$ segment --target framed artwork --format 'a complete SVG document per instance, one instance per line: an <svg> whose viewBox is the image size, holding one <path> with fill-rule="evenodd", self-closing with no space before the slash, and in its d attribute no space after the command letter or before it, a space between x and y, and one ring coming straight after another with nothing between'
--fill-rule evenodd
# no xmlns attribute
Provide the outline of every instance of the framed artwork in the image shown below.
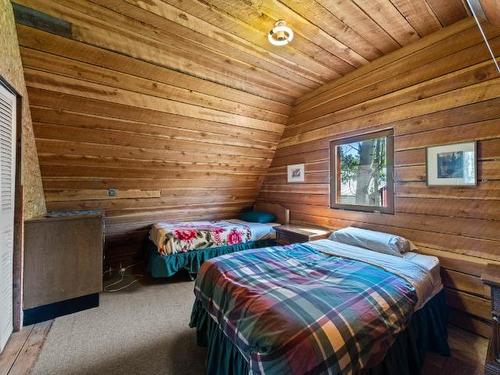
<svg viewBox="0 0 500 375"><path fill-rule="evenodd" d="M429 147L426 150L427 185L432 186L477 186L477 151L476 142L468 142L466 143L461 143L437 146Z"/></svg>
<svg viewBox="0 0 500 375"><path fill-rule="evenodd" d="M305 171L304 164L297 164L293 165L288 165L287 168L287 174L288 176L287 181L290 183L299 183L304 182L304 177Z"/></svg>

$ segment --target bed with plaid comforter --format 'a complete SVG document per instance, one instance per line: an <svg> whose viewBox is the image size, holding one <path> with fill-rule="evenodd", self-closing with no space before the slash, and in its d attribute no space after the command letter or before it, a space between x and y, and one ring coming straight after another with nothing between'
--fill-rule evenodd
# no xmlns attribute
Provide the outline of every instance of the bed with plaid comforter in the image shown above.
<svg viewBox="0 0 500 375"><path fill-rule="evenodd" d="M196 302L204 308L222 331L239 350L248 363L251 374L345 374L358 373L361 369L370 368L380 363L399 332L407 327L417 301L416 289L402 277L376 266L355 260L322 253L309 244L295 244L288 246L251 250L219 257L204 263L196 280L195 289Z"/></svg>

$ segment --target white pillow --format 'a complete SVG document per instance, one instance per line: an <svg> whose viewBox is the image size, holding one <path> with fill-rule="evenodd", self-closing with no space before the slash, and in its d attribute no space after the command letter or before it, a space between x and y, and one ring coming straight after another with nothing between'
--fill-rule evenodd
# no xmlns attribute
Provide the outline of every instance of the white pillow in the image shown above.
<svg viewBox="0 0 500 375"><path fill-rule="evenodd" d="M347 227L334 232L330 235L329 239L339 242L368 249L374 251L391 255L401 256L402 254L416 249L415 245L410 241L403 237L387 233L374 231L352 227Z"/></svg>

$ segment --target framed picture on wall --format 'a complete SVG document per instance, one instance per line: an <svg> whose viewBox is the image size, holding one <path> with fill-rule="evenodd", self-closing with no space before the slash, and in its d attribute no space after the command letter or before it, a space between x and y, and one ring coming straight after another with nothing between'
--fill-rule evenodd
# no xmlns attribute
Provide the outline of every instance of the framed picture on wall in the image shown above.
<svg viewBox="0 0 500 375"><path fill-rule="evenodd" d="M426 153L427 185L432 186L477 186L477 147L476 142L461 143L428 147Z"/></svg>
<svg viewBox="0 0 500 375"><path fill-rule="evenodd" d="M304 164L297 164L293 165L288 165L287 168L287 177L288 175L287 181L290 183L299 183L304 182L304 177L305 171Z"/></svg>

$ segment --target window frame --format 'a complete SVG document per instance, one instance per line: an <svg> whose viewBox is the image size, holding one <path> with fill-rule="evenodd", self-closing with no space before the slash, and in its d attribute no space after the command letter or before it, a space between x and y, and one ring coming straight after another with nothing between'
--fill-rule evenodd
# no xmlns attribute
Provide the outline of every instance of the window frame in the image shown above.
<svg viewBox="0 0 500 375"><path fill-rule="evenodd" d="M330 152L330 198L329 207L332 209L338 209L354 211L369 212L377 213L394 214L394 132L392 128L379 131L361 134L356 136L332 140L329 144ZM345 144L383 137L386 137L386 162L387 184L387 207L337 203L338 194L341 192L337 187L340 176L340 163L338 163L338 155L337 146Z"/></svg>

